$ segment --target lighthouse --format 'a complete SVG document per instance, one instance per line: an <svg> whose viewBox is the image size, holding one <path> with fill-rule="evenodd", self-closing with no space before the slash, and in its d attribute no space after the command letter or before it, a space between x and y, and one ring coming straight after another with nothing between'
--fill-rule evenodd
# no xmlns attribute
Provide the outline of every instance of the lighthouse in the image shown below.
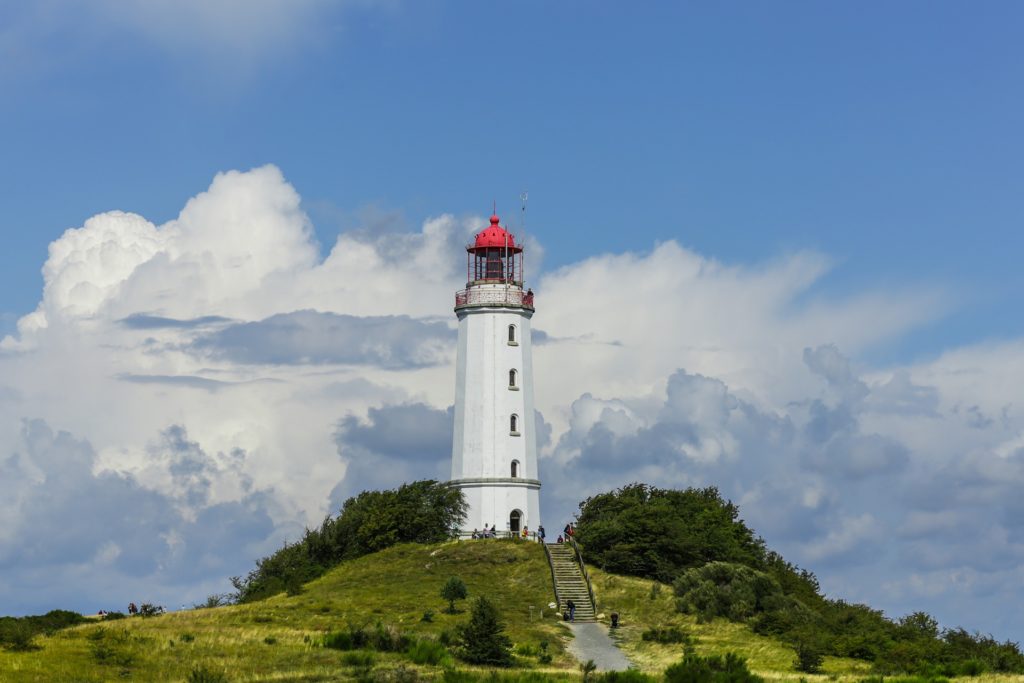
<svg viewBox="0 0 1024 683"><path fill-rule="evenodd" d="M537 467L530 324L534 311L533 292L523 290L523 246L492 214L489 226L483 229L467 247L467 287L455 294L455 310L458 320L458 336L451 485L463 491L469 510L461 532L464 537L487 526L500 532L520 533L527 526L531 534L540 523L539 498L540 482Z"/></svg>

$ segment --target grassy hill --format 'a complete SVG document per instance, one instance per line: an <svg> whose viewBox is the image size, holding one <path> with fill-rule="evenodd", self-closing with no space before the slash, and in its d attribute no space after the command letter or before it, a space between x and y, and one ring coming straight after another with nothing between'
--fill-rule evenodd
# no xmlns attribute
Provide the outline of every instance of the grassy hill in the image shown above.
<svg viewBox="0 0 1024 683"><path fill-rule="evenodd" d="M518 653L515 673L535 672L534 680L579 680L578 665L564 650L571 633L547 607L554 595L543 549L537 544L507 541L472 541L427 545L405 544L344 563L304 587L300 595L281 595L249 604L185 611L154 617L90 623L36 639L39 649L26 652L0 652L0 681L187 681L328 681L364 678L369 674L381 680L408 680L413 670L422 678L444 680L446 668L473 669L446 656L418 665L405 653L345 652L321 646L324 636L354 626L398 631L434 643L468 618L468 604L460 605L460 614L445 614L446 602L439 597L440 586L453 574L464 579L471 598L485 593L499 608ZM644 670L655 674L682 656L683 644L655 644L642 640L644 630L675 626L689 635L697 654L722 654L732 650L749 659L751 669L769 679L861 680L868 675L864 662L829 657L822 677L795 674L792 649L776 640L754 634L747 626L718 619L704 625L675 611L670 587L652 581L592 571L600 612L619 611L623 625L615 635L630 658ZM536 656L540 642L547 640L553 661L542 665ZM448 680L467 680L448 673Z"/></svg>
<svg viewBox="0 0 1024 683"><path fill-rule="evenodd" d="M227 673L228 681L326 681L354 677L366 668L366 657L319 646L324 634L354 626L374 627L378 624L424 638L437 638L468 618L468 604L461 605L459 615L445 614L447 603L438 596L441 586L451 575L459 575L468 586L470 598L484 593L498 605L514 644L536 649L542 640L549 641L554 661L545 667L551 673L575 670L576 664L563 650L567 631L546 606L552 599L550 574L542 548L538 544L492 541L430 545L405 544L342 564L306 586L298 596L280 595L255 603L88 624L36 639L40 649L27 652L0 652L0 681L107 681L111 680L184 681L198 668ZM401 654L372 653L373 668L381 671L403 666L439 676L443 666L417 665ZM522 665L537 667L536 657L518 657ZM433 610L432 621L422 621L427 610Z"/></svg>

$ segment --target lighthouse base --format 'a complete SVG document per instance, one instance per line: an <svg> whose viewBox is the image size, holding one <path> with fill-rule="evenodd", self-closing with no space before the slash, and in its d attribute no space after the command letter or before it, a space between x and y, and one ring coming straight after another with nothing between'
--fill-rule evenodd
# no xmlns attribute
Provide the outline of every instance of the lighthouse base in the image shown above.
<svg viewBox="0 0 1024 683"><path fill-rule="evenodd" d="M467 504L467 515L460 531L461 537L471 537L474 531L482 532L484 527L495 528L498 536L520 535L526 527L531 537L541 523L539 508L540 481L535 479L511 478L464 478L450 481L449 485L462 490Z"/></svg>

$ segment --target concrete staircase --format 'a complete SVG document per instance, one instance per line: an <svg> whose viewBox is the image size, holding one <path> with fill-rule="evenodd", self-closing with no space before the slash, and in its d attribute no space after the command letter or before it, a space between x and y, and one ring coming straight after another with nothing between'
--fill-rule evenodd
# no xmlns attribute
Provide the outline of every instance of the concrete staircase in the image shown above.
<svg viewBox="0 0 1024 683"><path fill-rule="evenodd" d="M557 593L560 603L558 612L563 613L567 610L567 601L571 599L576 606L575 621L580 622L591 622L596 621L595 607L591 600L587 584L580 567L575 559L572 547L567 543L560 544L550 543L545 545L548 550Z"/></svg>

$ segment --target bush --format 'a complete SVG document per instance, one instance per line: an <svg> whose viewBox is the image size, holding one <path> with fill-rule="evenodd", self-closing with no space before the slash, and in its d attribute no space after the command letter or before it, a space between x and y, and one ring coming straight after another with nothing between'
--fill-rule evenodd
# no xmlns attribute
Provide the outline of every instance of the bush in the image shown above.
<svg viewBox="0 0 1024 683"><path fill-rule="evenodd" d="M436 641L427 639L415 641L408 649L406 654L413 663L421 665L432 665L437 666L450 657L445 647Z"/></svg>
<svg viewBox="0 0 1024 683"><path fill-rule="evenodd" d="M148 603L144 603L139 607L138 614L142 617L153 617L164 613L165 609L161 606Z"/></svg>
<svg viewBox="0 0 1024 683"><path fill-rule="evenodd" d="M400 632L392 626L388 626L378 623L370 638L370 644L373 649L382 652L403 652L407 650L412 643L412 639L408 636Z"/></svg>
<svg viewBox="0 0 1024 683"><path fill-rule="evenodd" d="M372 667L376 660L374 653L365 651L354 651L352 652L346 652L342 657L342 662L345 666L362 667L367 668Z"/></svg>
<svg viewBox="0 0 1024 683"><path fill-rule="evenodd" d="M0 632L0 643L5 649L15 652L25 652L40 649L34 640L35 633L27 624L15 622Z"/></svg>
<svg viewBox="0 0 1024 683"><path fill-rule="evenodd" d="M670 627L666 628L654 628L644 631L641 635L642 640L648 642L655 642L663 644L675 644L679 643L686 644L691 644L691 636L677 627Z"/></svg>
<svg viewBox="0 0 1024 683"><path fill-rule="evenodd" d="M625 671L613 671L605 673L596 679L601 683L655 683L658 679L638 671L630 669Z"/></svg>
<svg viewBox="0 0 1024 683"><path fill-rule="evenodd" d="M682 661L667 668L665 672L665 683L763 683L763 679L749 671L744 659L730 652L723 657L717 656L702 657L691 654L684 657Z"/></svg>
<svg viewBox="0 0 1024 683"><path fill-rule="evenodd" d="M114 611L116 612L108 612L102 617L101 621L113 621L128 618L124 613Z"/></svg>
<svg viewBox="0 0 1024 683"><path fill-rule="evenodd" d="M195 638L194 634L185 632L187 633L182 633L179 637L180 642L189 643L194 642Z"/></svg>
<svg viewBox="0 0 1024 683"><path fill-rule="evenodd" d="M365 648L370 645L370 636L363 627L358 627L350 624L347 630L343 631L334 631L324 634L320 641L321 647L346 651Z"/></svg>
<svg viewBox="0 0 1024 683"><path fill-rule="evenodd" d="M276 645L278 642L277 638L272 636L266 636L263 642L267 645Z"/></svg>
<svg viewBox="0 0 1024 683"><path fill-rule="evenodd" d="M424 611L420 621L428 623L433 621L434 614L433 610L428 609Z"/></svg>
<svg viewBox="0 0 1024 683"><path fill-rule="evenodd" d="M467 598L468 592L466 585L458 576L451 576L441 589L440 593L441 597L449 602L448 614L456 614L455 601Z"/></svg>
<svg viewBox="0 0 1024 683"><path fill-rule="evenodd" d="M187 683L227 683L228 679L225 672L200 665L192 669L187 679Z"/></svg>
<svg viewBox="0 0 1024 683"><path fill-rule="evenodd" d="M987 668L984 661L977 659L970 659L963 662L960 666L959 675L975 677L985 672Z"/></svg>
<svg viewBox="0 0 1024 683"><path fill-rule="evenodd" d="M816 643L809 641L800 641L796 647L796 655L795 666L798 671L812 674L819 673L824 660L824 655L821 646Z"/></svg>
<svg viewBox="0 0 1024 683"><path fill-rule="evenodd" d="M21 617L0 617L0 647L12 651L25 651L39 649L34 640L35 636L42 634L48 635L65 628L89 621L79 613L63 610L54 610L43 615L37 615Z"/></svg>
<svg viewBox="0 0 1024 683"><path fill-rule="evenodd" d="M679 611L697 615L701 621L707 621L715 617L726 617L734 621L741 621L757 613L775 610L786 606L787 602L777 581L767 574L739 564L720 562L711 562L699 568L689 569L679 576L673 584Z"/></svg>
<svg viewBox="0 0 1024 683"><path fill-rule="evenodd" d="M469 622L459 627L459 657L470 663L494 666L508 666L512 665L511 641L504 633L504 628L496 608L484 595L475 599Z"/></svg>

